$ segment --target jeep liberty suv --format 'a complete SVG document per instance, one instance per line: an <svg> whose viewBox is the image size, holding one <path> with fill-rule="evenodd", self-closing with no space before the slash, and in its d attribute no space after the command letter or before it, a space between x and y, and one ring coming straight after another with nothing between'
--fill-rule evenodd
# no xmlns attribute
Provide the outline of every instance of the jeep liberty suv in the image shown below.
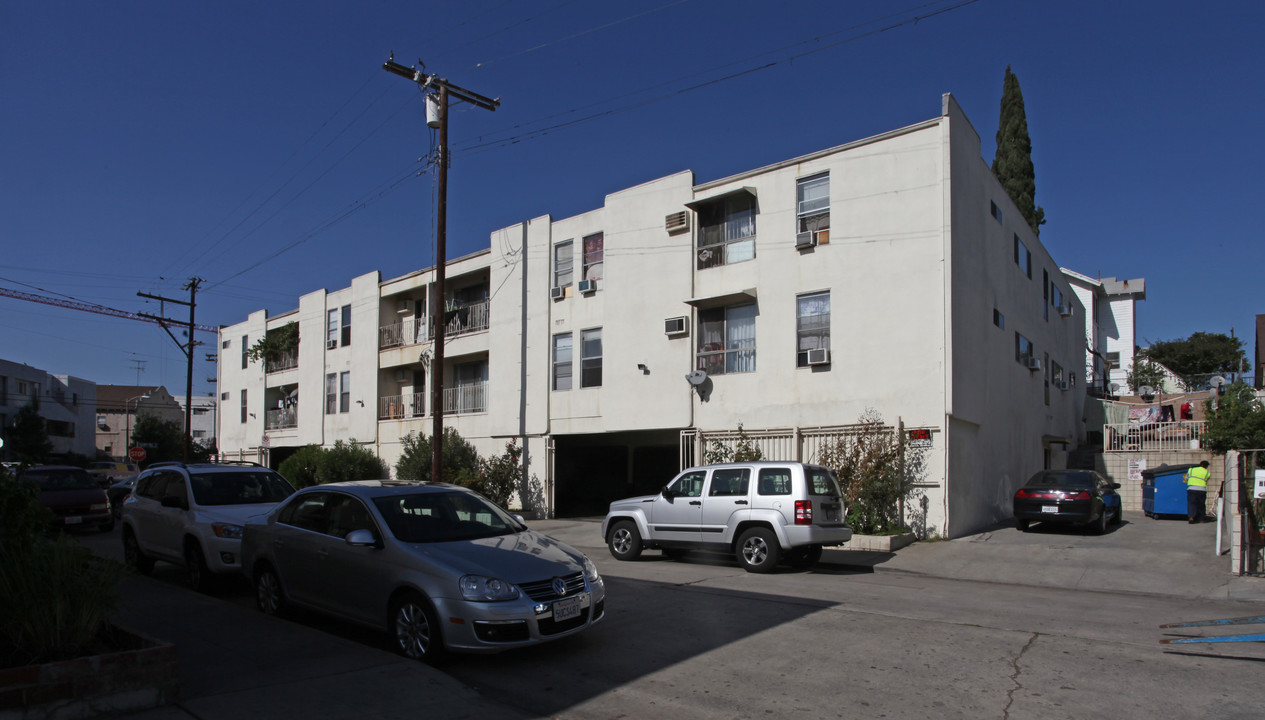
<svg viewBox="0 0 1265 720"><path fill-rule="evenodd" d="M685 469L657 495L613 501L602 525L603 538L617 560L635 560L645 548L660 549L667 555L694 549L732 553L747 572L770 573L783 558L796 567L810 567L821 558L823 547L842 545L852 538L837 478L829 468L798 462L761 462L719 464Z"/></svg>

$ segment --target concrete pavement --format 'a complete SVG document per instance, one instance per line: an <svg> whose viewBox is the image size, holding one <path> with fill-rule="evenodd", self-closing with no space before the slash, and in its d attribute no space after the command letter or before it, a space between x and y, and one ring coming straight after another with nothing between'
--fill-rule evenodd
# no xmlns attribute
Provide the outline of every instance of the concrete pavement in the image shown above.
<svg viewBox="0 0 1265 720"><path fill-rule="evenodd" d="M244 717L362 718L366 717L529 718L516 708L490 700L437 669L397 657L386 650L324 632L306 624L276 619L222 599L196 594L168 580L129 576L121 588L125 603L117 617L120 623L178 646L181 699L173 705L125 716L145 720L238 720ZM956 540L918 543L890 554L827 550L823 563L872 569L877 573L912 573L959 580L1200 598L1265 601L1265 578L1230 578L1228 557L1214 555L1215 524L1189 525L1182 520L1153 520L1138 514L1126 514L1125 523L1100 537L1072 531L1035 529L1030 534L1003 527ZM531 521L536 529L582 549L604 567L612 563L599 536L599 519Z"/></svg>

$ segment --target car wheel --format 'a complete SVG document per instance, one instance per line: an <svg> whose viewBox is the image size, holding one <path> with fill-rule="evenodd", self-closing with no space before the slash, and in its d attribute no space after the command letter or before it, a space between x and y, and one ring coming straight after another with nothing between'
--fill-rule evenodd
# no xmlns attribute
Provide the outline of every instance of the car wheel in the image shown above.
<svg viewBox="0 0 1265 720"><path fill-rule="evenodd" d="M286 607L286 601L280 580L271 566L264 564L255 572L255 584L257 605L260 610L267 615L278 616L284 614Z"/></svg>
<svg viewBox="0 0 1265 720"><path fill-rule="evenodd" d="M781 551L776 538L772 531L766 528L753 528L743 533L739 540L736 554L738 561L746 571L756 573L768 573L774 570L780 558Z"/></svg>
<svg viewBox="0 0 1265 720"><path fill-rule="evenodd" d="M1030 520L1024 519L1016 519L1016 525L1017 529L1023 532L1029 532L1031 527Z"/></svg>
<svg viewBox="0 0 1265 720"><path fill-rule="evenodd" d="M642 551L641 537L634 522L628 521L622 521L615 524L610 533L608 541L608 547L613 557L622 561L631 561L639 557Z"/></svg>
<svg viewBox="0 0 1265 720"><path fill-rule="evenodd" d="M444 655L444 648L437 620L428 602L419 594L409 593L397 600L392 606L390 626L393 634L395 651L406 657L434 664L440 661Z"/></svg>
<svg viewBox="0 0 1265 720"><path fill-rule="evenodd" d="M1122 507L1117 507L1114 515L1113 515L1110 523L1117 526L1121 524L1123 519L1122 516L1123 514Z"/></svg>
<svg viewBox="0 0 1265 720"><path fill-rule="evenodd" d="M115 525L115 521L112 517L108 522L100 525L99 530L104 533L113 532Z"/></svg>
<svg viewBox="0 0 1265 720"><path fill-rule="evenodd" d="M813 566L819 562L823 554L823 547L820 545L811 545L794 548L789 551L786 556L789 563L792 567L799 568L808 568Z"/></svg>
<svg viewBox="0 0 1265 720"><path fill-rule="evenodd" d="M1109 508L1104 506L1098 518L1092 522L1091 527L1093 534L1097 535L1101 535L1106 533L1108 529L1108 522Z"/></svg>
<svg viewBox="0 0 1265 720"><path fill-rule="evenodd" d="M131 528L125 526L123 530L123 536L124 556L126 565L133 568L142 575L150 575L154 566L154 560L148 557L142 552Z"/></svg>
<svg viewBox="0 0 1265 720"><path fill-rule="evenodd" d="M199 544L195 541L190 541L187 545L185 551L185 561L188 586L196 592L209 592L212 577L206 566L205 560Z"/></svg>

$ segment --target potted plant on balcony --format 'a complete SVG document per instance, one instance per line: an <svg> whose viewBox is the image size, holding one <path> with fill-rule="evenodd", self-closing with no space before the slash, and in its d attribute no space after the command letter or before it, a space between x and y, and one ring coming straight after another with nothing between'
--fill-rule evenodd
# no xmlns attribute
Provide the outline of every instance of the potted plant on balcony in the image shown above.
<svg viewBox="0 0 1265 720"><path fill-rule="evenodd" d="M256 362L261 360L270 365L279 363L283 359L296 355L299 342L299 326L297 322L293 321L268 332L246 351L249 361Z"/></svg>

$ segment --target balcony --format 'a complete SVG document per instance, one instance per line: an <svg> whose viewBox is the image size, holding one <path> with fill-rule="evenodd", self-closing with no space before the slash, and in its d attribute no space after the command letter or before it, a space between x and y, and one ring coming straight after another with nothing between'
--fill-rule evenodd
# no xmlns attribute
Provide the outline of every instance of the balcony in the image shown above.
<svg viewBox="0 0 1265 720"><path fill-rule="evenodd" d="M297 407L290 407L274 409L266 411L266 430L272 430L291 429L297 427Z"/></svg>
<svg viewBox="0 0 1265 720"><path fill-rule="evenodd" d="M487 382L480 382L467 385L461 385L443 389L444 401L444 412L450 414L459 414L482 413L487 412Z"/></svg>
<svg viewBox="0 0 1265 720"><path fill-rule="evenodd" d="M381 397L379 401L379 420L391 420L420 417L424 416L424 401L426 392Z"/></svg>
<svg viewBox="0 0 1265 720"><path fill-rule="evenodd" d="M1104 450L1109 451L1138 452L1155 451L1198 449L1198 440L1206 428L1206 421L1185 420L1183 421L1139 423L1128 423L1104 424Z"/></svg>
<svg viewBox="0 0 1265 720"><path fill-rule="evenodd" d="M297 368L298 351L296 350L289 352L283 353L274 358L270 359L265 362L265 372L269 374L286 370Z"/></svg>
<svg viewBox="0 0 1265 720"><path fill-rule="evenodd" d="M380 336L379 349L386 349L422 343L431 339L431 331L427 316L423 316L388 325L380 326L379 332Z"/></svg>
<svg viewBox="0 0 1265 720"><path fill-rule="evenodd" d="M451 307L445 312L445 337L451 337L485 331L489 329L489 307L490 301L485 300Z"/></svg>

